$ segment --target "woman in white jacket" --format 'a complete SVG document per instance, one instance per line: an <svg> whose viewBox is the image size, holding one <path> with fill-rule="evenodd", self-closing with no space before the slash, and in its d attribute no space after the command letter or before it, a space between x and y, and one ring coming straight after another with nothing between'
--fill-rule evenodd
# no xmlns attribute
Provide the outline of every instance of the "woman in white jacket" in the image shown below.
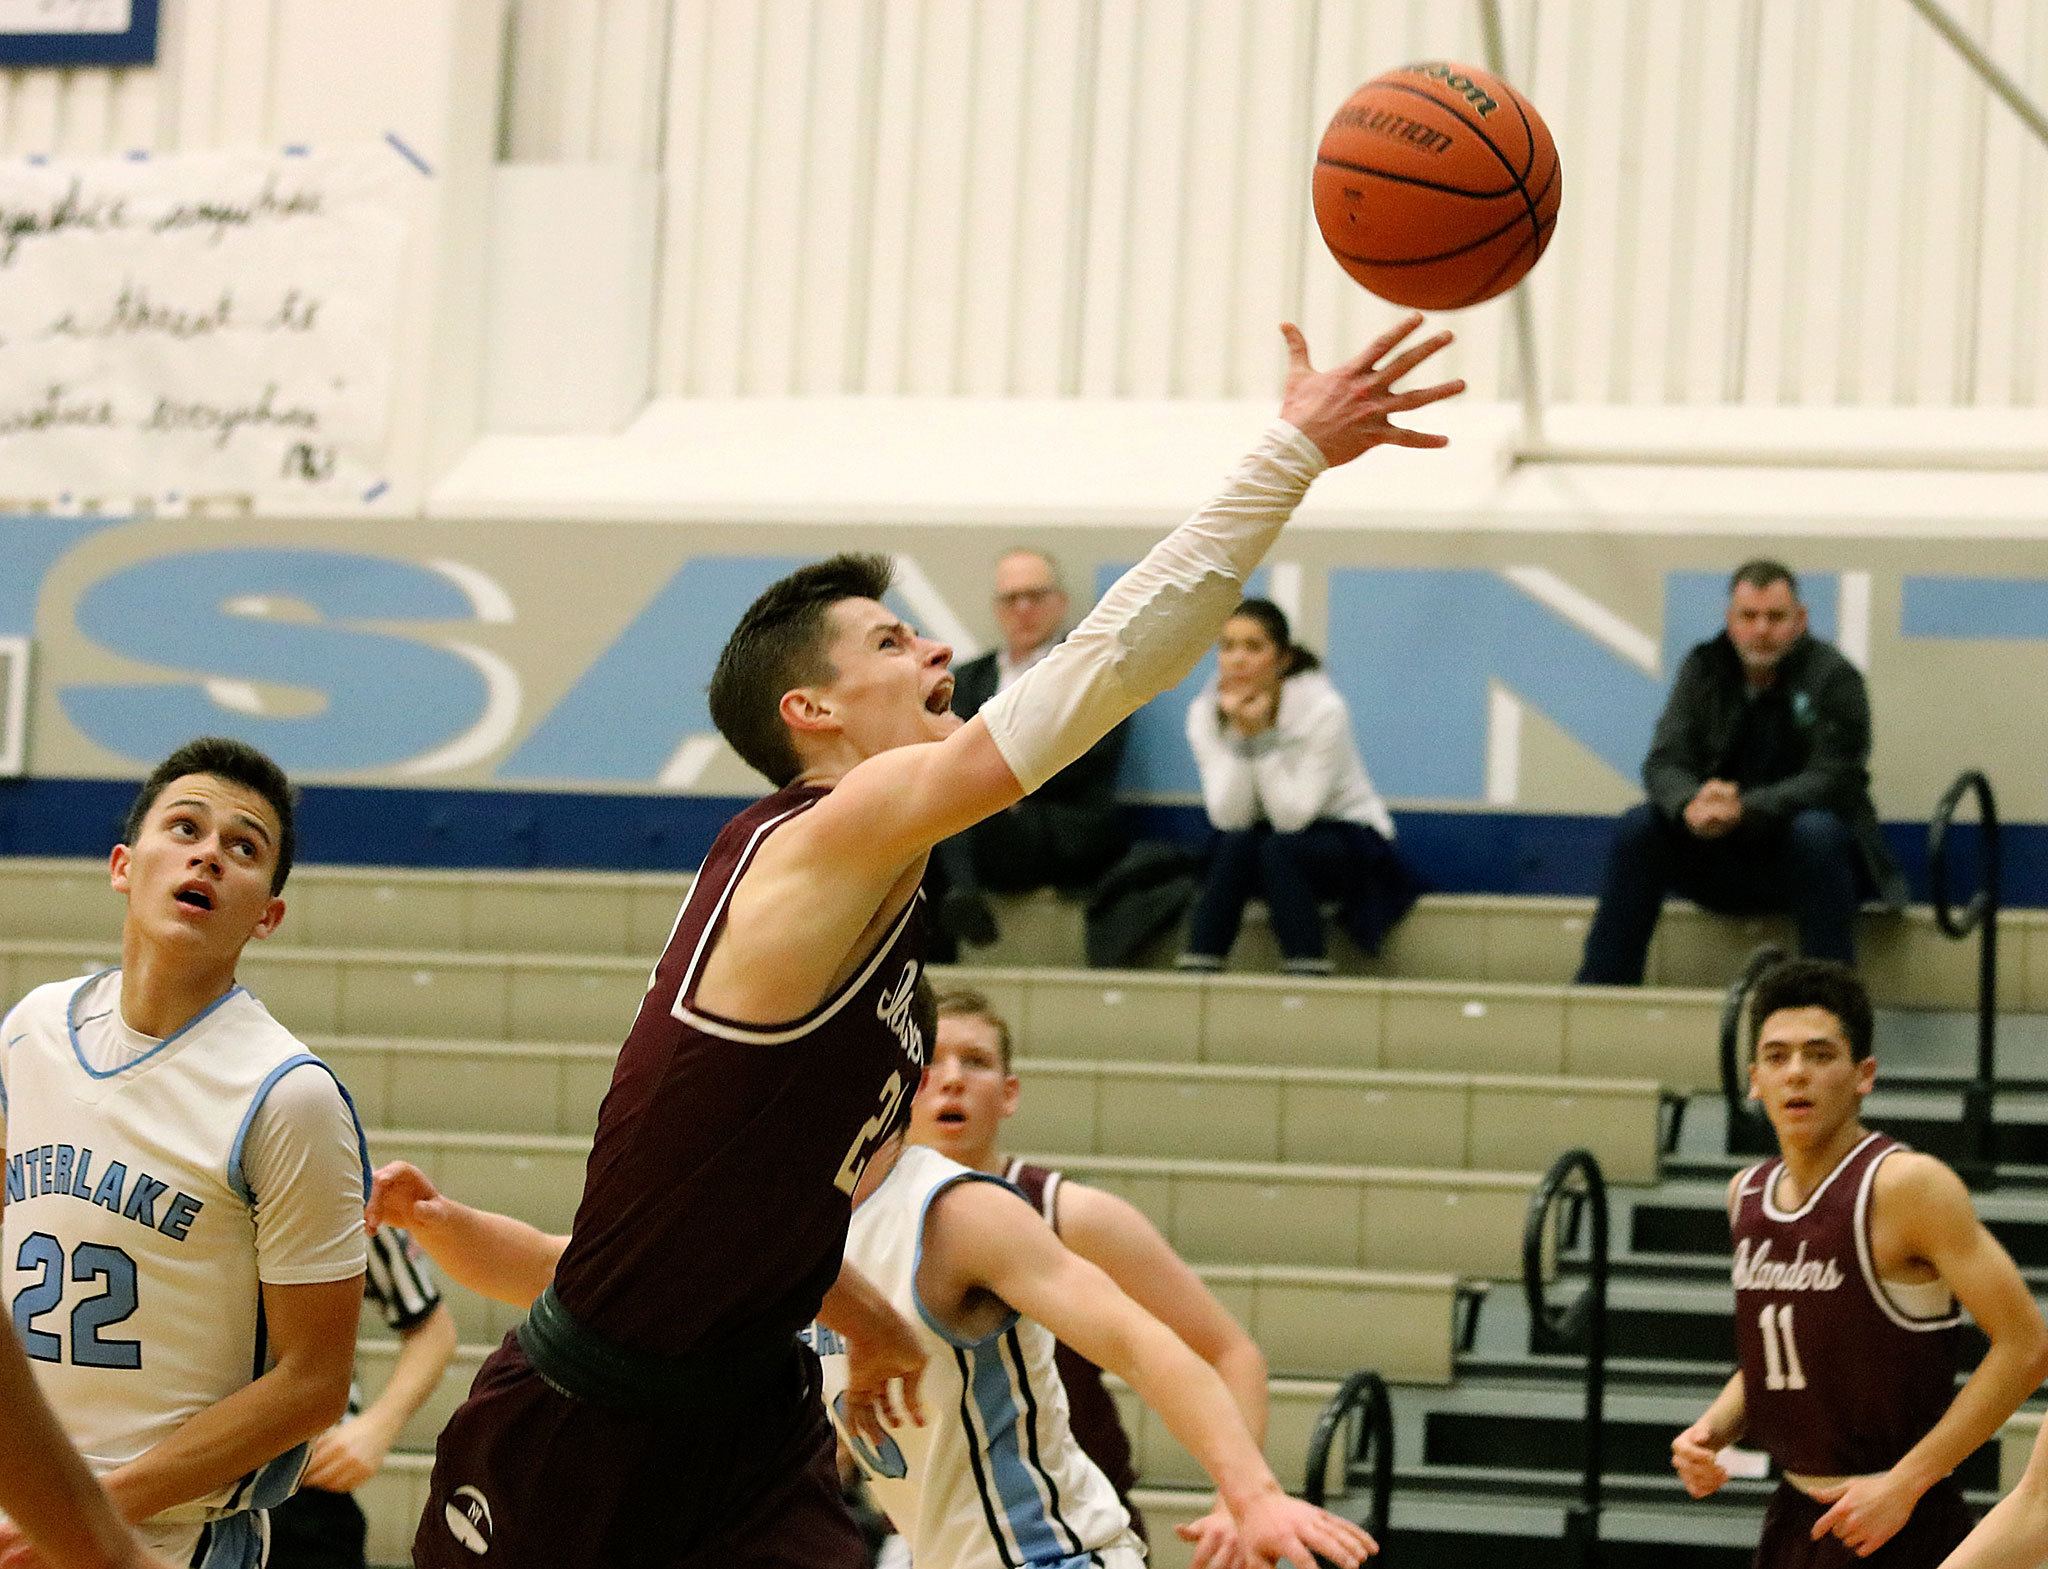
<svg viewBox="0 0 2048 1569"><path fill-rule="evenodd" d="M1334 899L1352 940L1371 954L1416 900L1417 883L1392 849L1395 825L1364 768L1346 704L1311 652L1293 643L1285 614L1268 599L1247 599L1225 624L1219 642L1219 678L1188 711L1187 728L1214 833L1204 887L1192 914L1182 969L1219 970L1238 932L1244 906L1255 895L1265 899L1288 973L1329 974L1320 902Z"/></svg>

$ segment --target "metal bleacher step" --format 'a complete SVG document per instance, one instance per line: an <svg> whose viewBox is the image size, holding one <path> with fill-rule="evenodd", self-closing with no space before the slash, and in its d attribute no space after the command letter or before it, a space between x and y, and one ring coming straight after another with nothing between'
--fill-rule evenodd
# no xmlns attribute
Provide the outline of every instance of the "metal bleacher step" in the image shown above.
<svg viewBox="0 0 2048 1569"><path fill-rule="evenodd" d="M1651 1080L1682 1091L1718 1084L1712 1029L1721 1001L1710 992L1461 981L1316 979L1142 972L964 969L934 974L938 985L970 984L986 993L1008 1020L1019 1051L1037 1057L1097 1056L1112 1060ZM301 1035L585 1043L624 1038L647 987L647 960L627 957L443 950L260 945L245 954L238 976L286 1027ZM38 984L88 973L117 961L116 938L97 942L0 939L0 990L17 997Z"/></svg>
<svg viewBox="0 0 2048 1569"><path fill-rule="evenodd" d="M421 951L609 954L650 962L667 935L691 879L674 873L379 868L305 864L295 870L287 892L288 915L270 947L367 945ZM1586 898L1488 895L1426 895L1374 960L1336 940L1335 955L1348 972L1383 978L1466 978L1556 984L1574 973L1592 905ZM0 933L54 940L106 941L118 924L118 906L101 859L0 859ZM1859 921L1858 945L1882 1001L1965 1008L1975 1001L1973 945L1944 940L1924 907L1898 915L1868 911ZM1646 973L1657 986L1719 989L1739 972L1745 954L1765 939L1790 944L1787 922L1720 918L1674 900L1659 925ZM1082 906L1045 892L995 900L1002 941L968 956L977 964L1077 967L1082 963ZM2048 914L2013 909L2002 916L2008 947L2006 1006L2048 1012ZM1277 960L1260 906L1254 906L1233 961L1242 969L1271 970ZM1169 959L1173 945L1165 943L1155 957Z"/></svg>
<svg viewBox="0 0 2048 1569"><path fill-rule="evenodd" d="M1617 1181L1647 1181L1656 1171L1666 1095L1656 1082L1524 1075L1124 1062L1020 1057L1015 1065L1027 1088L1003 1135L1014 1146L1128 1155L1202 1154L1220 1158L1503 1170L1533 1169L1547 1163L1561 1142L1589 1147ZM342 1077L366 1123L409 1123L472 1132L590 1135L613 1069L616 1047L573 1043L436 1040L339 1035L309 1037L306 1042Z"/></svg>

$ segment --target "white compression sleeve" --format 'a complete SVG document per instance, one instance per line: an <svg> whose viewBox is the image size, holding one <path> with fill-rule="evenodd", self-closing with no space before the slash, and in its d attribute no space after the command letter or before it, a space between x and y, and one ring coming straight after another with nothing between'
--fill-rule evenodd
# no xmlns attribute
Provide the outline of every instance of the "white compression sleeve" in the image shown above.
<svg viewBox="0 0 2048 1569"><path fill-rule="evenodd" d="M1119 580L1054 652L982 707L980 714L1010 769L1027 792L1035 790L1151 698L1177 684L1192 670L1242 596L1243 585L1326 463L1319 449L1292 424L1276 420L1210 503L1175 529Z"/></svg>

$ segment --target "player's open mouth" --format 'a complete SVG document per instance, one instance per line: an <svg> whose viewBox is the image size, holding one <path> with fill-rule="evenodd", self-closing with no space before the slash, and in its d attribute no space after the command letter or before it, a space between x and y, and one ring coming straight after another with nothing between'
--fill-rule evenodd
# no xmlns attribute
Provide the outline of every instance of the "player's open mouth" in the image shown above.
<svg viewBox="0 0 2048 1569"><path fill-rule="evenodd" d="M941 680L927 697L924 705L927 711L935 715L948 713L954 688L954 680L948 677Z"/></svg>
<svg viewBox="0 0 2048 1569"><path fill-rule="evenodd" d="M947 1109L937 1113L935 1120L942 1125L949 1126L963 1126L967 1119L964 1113L955 1109Z"/></svg>
<svg viewBox="0 0 2048 1569"><path fill-rule="evenodd" d="M211 911L214 907L211 896L203 888L188 886L177 891L174 897L176 901L190 908Z"/></svg>

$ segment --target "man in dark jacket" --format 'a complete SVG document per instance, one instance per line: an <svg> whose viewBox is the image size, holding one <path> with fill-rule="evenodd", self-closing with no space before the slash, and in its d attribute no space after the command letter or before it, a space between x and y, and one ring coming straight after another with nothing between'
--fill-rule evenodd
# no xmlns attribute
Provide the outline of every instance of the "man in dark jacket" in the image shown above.
<svg viewBox="0 0 2048 1569"><path fill-rule="evenodd" d="M984 891L1019 892L1049 885L1076 892L1088 891L1127 848L1122 815L1114 800L1114 782L1124 749L1125 727L1120 725L1033 795L936 847L929 884L942 930L949 937L978 944L992 943L999 934ZM965 720L1059 644L1070 606L1055 563L1040 551L1019 548L1004 555L996 564L994 608L1001 639L999 648L956 667L952 709Z"/></svg>
<svg viewBox="0 0 2048 1569"><path fill-rule="evenodd" d="M1649 800L1621 817L1577 978L1580 984L1639 984L1664 896L1674 891L1722 914L1791 913L1805 955L1853 963L1853 922L1861 898L1874 893L1894 907L1904 904L1904 882L1883 841L1869 791L1870 716L1864 678L1836 648L1809 635L1795 575L1775 561L1754 560L1732 575L1726 631L1692 648L1677 676L1643 769Z"/></svg>

